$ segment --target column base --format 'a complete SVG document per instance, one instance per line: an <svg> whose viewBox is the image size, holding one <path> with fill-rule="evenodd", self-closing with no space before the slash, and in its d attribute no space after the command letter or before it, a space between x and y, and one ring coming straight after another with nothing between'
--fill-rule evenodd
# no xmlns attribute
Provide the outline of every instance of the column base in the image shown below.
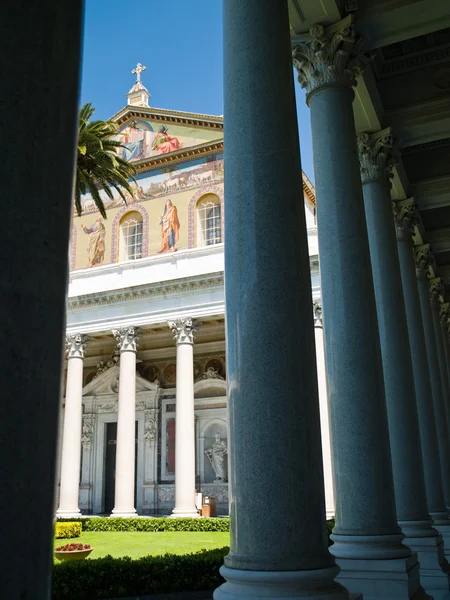
<svg viewBox="0 0 450 600"><path fill-rule="evenodd" d="M444 554L446 559L450 561L450 521L447 520L448 524L443 525L438 522L433 525L436 530L441 534L444 546Z"/></svg>
<svg viewBox="0 0 450 600"><path fill-rule="evenodd" d="M196 508L192 509L180 509L174 508L171 515L169 516L172 518L200 518L200 516Z"/></svg>
<svg viewBox="0 0 450 600"><path fill-rule="evenodd" d="M79 509L74 509L76 510L70 509L61 509L59 508L56 513L56 518L79 518L83 515L82 514Z"/></svg>
<svg viewBox="0 0 450 600"><path fill-rule="evenodd" d="M109 518L131 518L136 517L138 516L137 512L135 508L125 509L118 509L114 508Z"/></svg>
<svg viewBox="0 0 450 600"><path fill-rule="evenodd" d="M335 559L341 571L336 580L352 592L362 593L364 600L414 600L432 600L432 596L428 595L421 585L418 559L415 553L407 557L390 559Z"/></svg>
<svg viewBox="0 0 450 600"><path fill-rule="evenodd" d="M346 589L336 582L335 578L339 571L338 567L334 566L322 569L302 571L256 571L232 569L222 566L220 570L221 575L226 579L225 583L215 590L213 596L214 600L244 600L264 598L269 598L273 600L285 600L303 598L314 598L314 600L349 600L350 596ZM354 600L362 598L359 596L353 596Z"/></svg>
<svg viewBox="0 0 450 600"><path fill-rule="evenodd" d="M420 538L407 537L405 541L413 552L417 553L420 565L420 576L421 584L427 592L433 596L434 600L450 600L450 587L449 566L444 554L444 546L442 537L439 533L437 536L429 537L418 537Z"/></svg>

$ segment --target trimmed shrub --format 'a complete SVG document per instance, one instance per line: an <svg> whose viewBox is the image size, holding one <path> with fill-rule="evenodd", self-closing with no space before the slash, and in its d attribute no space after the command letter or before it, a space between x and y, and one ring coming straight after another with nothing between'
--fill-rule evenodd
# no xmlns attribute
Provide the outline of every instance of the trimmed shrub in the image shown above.
<svg viewBox="0 0 450 600"><path fill-rule="evenodd" d="M218 549L206 550L195 553L181 556L168 554L159 556L150 556L135 560L128 557L120 558L107 557L93 560L63 562L54 566L53 583L53 600L85 600L126 597L153 594L216 589L224 581L219 572L225 556L229 551L228 547Z"/></svg>
<svg viewBox="0 0 450 600"><path fill-rule="evenodd" d="M72 521L57 522L55 526L55 538L57 539L76 538L80 536L82 531L82 525L80 521L74 521L70 520Z"/></svg>
<svg viewBox="0 0 450 600"><path fill-rule="evenodd" d="M79 519L77 522L81 523L82 531L87 532L93 532L110 531L117 532L121 531L128 532L163 532L170 531L174 532L178 531L199 532L225 532L229 531L229 518L164 518L89 518ZM63 523L65 519L60 519L57 521Z"/></svg>

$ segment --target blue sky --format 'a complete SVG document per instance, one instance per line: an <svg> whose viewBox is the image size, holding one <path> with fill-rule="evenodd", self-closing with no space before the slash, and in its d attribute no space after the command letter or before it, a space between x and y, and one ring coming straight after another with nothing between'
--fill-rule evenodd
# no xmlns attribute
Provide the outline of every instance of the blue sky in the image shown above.
<svg viewBox="0 0 450 600"><path fill-rule="evenodd" d="M151 95L150 106L216 115L223 115L222 18L222 0L135 0L130 4L117 0L86 0L81 103L91 102L96 109L95 117L107 119L126 105L125 95L134 83L136 77L130 72L139 62L147 67L141 78ZM313 180L311 137L309 111L305 103L303 90L296 83L297 103L303 170Z"/></svg>

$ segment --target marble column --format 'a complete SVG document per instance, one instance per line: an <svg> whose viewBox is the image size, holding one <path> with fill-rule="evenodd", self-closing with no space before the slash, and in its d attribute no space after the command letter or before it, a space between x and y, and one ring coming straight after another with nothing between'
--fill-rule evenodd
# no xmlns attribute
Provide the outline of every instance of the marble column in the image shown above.
<svg viewBox="0 0 450 600"><path fill-rule="evenodd" d="M79 85L82 8L82 0L24 0L2 7L0 20L2 85L0 91L2 114L0 119L3 229L0 242L1 256L0 302L3 317L0 356L0 414L0 470L2 478L0 489L0 529L2 533L0 598L47 599L51 594L52 557L55 507L56 445L61 396L65 393L61 385L65 328L65 311L68 275L68 245L75 159Z"/></svg>
<svg viewBox="0 0 450 600"><path fill-rule="evenodd" d="M59 506L56 517L79 517L81 513L79 507L79 492L81 457L82 411L83 361L86 347L88 343L88 337L79 333L74 335L66 335L67 374L63 434L63 440L61 464L60 497Z"/></svg>
<svg viewBox="0 0 450 600"><path fill-rule="evenodd" d="M116 459L115 492L114 508L111 517L131 517L136 516L135 501L135 441L136 437L135 430L136 364L136 355L140 330L132 326L111 331L118 341L117 346L120 352L119 393L118 402Z"/></svg>
<svg viewBox="0 0 450 600"><path fill-rule="evenodd" d="M425 338L425 344L429 370L436 428L440 459L441 472L445 503L448 511L450 506L450 470L448 466L450 462L449 442L443 393L442 392L441 376L436 341L436 337L433 320L433 312L431 307L429 286L427 278L427 274L430 257L430 250L428 245L423 245L416 248L416 272Z"/></svg>
<svg viewBox="0 0 450 600"><path fill-rule="evenodd" d="M351 16L327 28L317 24L310 31L310 37L293 49L294 65L297 69L299 82L306 90L311 116L316 193L318 235L324 317L324 330L336 505L336 526L332 536L334 543L331 549L341 569L339 579L352 592L362 592L365 599L380 597L408 597L411 590L420 591L418 557L402 544L403 536L397 522L387 414L377 316L352 106L357 75L365 60L360 51L361 41L356 38ZM402 584L394 594L394 582L401 572Z"/></svg>
<svg viewBox="0 0 450 600"><path fill-rule="evenodd" d="M443 303L440 307L440 319L441 327L442 339L444 354L445 375L446 379L447 390L450 392L450 349L448 335L449 313L449 303ZM449 436L450 434L450 399L449 397L446 405L447 423L449 430Z"/></svg>
<svg viewBox="0 0 450 600"><path fill-rule="evenodd" d="M250 598L292 599L296 598L347 599L348 592L333 580L339 571L327 547L318 390L315 360L310 277L299 146L292 69L287 2L276 0L225 0L224 6L224 109L226 222L225 273L228 406L230 439L229 476L231 531L230 551L221 570L226 582L214 592L214 600L240 600ZM274 132L268 149L266 131L268 122Z"/></svg>
<svg viewBox="0 0 450 600"><path fill-rule="evenodd" d="M329 415L328 400L323 333L322 305L320 301L315 301L313 305L316 357L319 399L322 451L323 466L324 474L325 500L326 513L327 519L333 518L335 514L335 510L332 466Z"/></svg>
<svg viewBox="0 0 450 600"><path fill-rule="evenodd" d="M448 576L443 572L439 560L437 539L440 535L432 526L432 521L428 509L411 353L392 206L389 180L392 168L396 160L396 149L389 128L374 134L360 134L357 139L361 176L377 310L384 378L398 523L406 537L405 542L418 556L421 568L421 580L427 592L443 591L448 594L449 590Z"/></svg>
<svg viewBox="0 0 450 600"><path fill-rule="evenodd" d="M440 459L436 428L425 338L416 275L416 265L412 248L412 223L415 213L415 205L412 199L394 202L394 210L398 250L403 291L404 296L413 369L414 384L419 420L420 435L428 510L432 518L435 528L442 534L446 546L450 546L450 523L445 503L440 464ZM437 540L439 564L443 564L443 550L441 542Z"/></svg>
<svg viewBox="0 0 450 600"><path fill-rule="evenodd" d="M186 318L168 322L168 326L172 330L176 344L176 419L175 442L175 506L172 512L172 517L199 517L195 503L195 482L196 474L194 394L193 355L194 336L200 324L191 318Z"/></svg>

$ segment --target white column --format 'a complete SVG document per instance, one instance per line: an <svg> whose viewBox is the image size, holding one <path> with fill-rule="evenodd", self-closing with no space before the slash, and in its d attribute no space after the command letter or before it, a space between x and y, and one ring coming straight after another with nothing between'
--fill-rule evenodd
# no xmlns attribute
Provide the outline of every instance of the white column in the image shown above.
<svg viewBox="0 0 450 600"><path fill-rule="evenodd" d="M326 515L327 519L332 518L335 514L335 509L332 468L329 419L328 398L326 375L324 346L323 337L322 306L321 302L317 301L313 304L316 357L319 397L322 451L324 478Z"/></svg>
<svg viewBox="0 0 450 600"><path fill-rule="evenodd" d="M194 335L200 325L191 318L168 321L168 325L172 330L177 347L176 364L176 423L175 446L175 506L172 513L172 517L197 517L198 513L195 504L195 433L193 373L193 351Z"/></svg>
<svg viewBox="0 0 450 600"><path fill-rule="evenodd" d="M63 434L63 443L61 463L60 498L57 517L76 517L81 515L79 508L79 490L81 455L82 409L83 363L85 350L89 339L83 334L66 335L66 350L68 361Z"/></svg>
<svg viewBox="0 0 450 600"><path fill-rule="evenodd" d="M132 517L136 515L136 510L134 504L135 476L135 406L136 372L136 359L137 343L140 331L135 327L124 327L112 332L118 342L120 353L119 393L117 430L115 496L114 508L111 516L118 517Z"/></svg>

